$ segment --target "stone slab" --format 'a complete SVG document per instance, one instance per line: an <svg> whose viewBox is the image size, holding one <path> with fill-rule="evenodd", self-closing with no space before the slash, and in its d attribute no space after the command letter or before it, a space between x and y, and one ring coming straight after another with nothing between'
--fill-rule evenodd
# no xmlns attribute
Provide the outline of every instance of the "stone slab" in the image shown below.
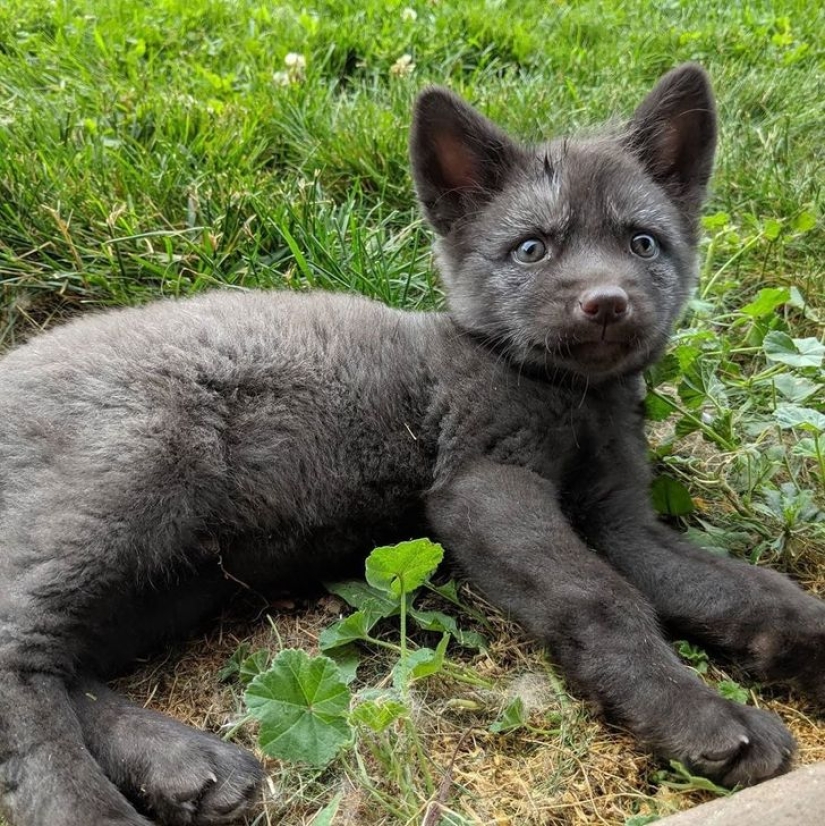
<svg viewBox="0 0 825 826"><path fill-rule="evenodd" d="M655 826L825 826L825 763L818 763L797 769L787 774L739 792L729 797L719 799L657 821Z"/></svg>

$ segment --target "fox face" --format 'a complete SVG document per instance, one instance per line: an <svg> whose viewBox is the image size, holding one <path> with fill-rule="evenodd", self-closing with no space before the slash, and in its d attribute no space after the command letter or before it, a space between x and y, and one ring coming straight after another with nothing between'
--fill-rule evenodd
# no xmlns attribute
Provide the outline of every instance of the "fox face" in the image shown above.
<svg viewBox="0 0 825 826"><path fill-rule="evenodd" d="M712 168L716 134L714 103L704 71L689 64L666 75L639 107L628 125L618 133L588 139L560 140L534 147L520 145L458 98L443 89L430 89L418 101L411 142L414 177L424 211L438 234L437 253L453 315L463 330L481 339L522 368L547 374L572 373L593 381L637 372L657 359L695 283L697 218Z"/></svg>

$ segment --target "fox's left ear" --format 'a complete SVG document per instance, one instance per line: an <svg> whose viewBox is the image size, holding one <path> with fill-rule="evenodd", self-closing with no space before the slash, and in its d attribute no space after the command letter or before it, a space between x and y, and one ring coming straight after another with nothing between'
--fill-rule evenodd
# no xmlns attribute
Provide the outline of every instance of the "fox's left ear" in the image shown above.
<svg viewBox="0 0 825 826"><path fill-rule="evenodd" d="M410 139L412 169L418 196L427 217L438 233L446 236L459 221L475 214L481 206L502 190L522 156L521 148L494 124L453 93L439 87L433 87L421 93L416 104Z"/></svg>
<svg viewBox="0 0 825 826"><path fill-rule="evenodd" d="M653 177L676 199L691 218L696 219L712 171L717 131L714 99L708 76L702 68L696 64L686 63L665 74L635 112L631 121L628 141L632 150L642 161Z"/></svg>

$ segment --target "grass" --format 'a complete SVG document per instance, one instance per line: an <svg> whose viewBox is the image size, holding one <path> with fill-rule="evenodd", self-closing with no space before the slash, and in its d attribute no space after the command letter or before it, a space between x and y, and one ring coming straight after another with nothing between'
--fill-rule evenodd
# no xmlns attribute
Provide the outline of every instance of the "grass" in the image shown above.
<svg viewBox="0 0 825 826"><path fill-rule="evenodd" d="M357 290L405 307L436 308L443 302L429 252L430 237L414 205L405 154L411 102L426 83L449 84L510 130L530 140L565 133L631 110L662 72L680 60L700 60L712 75L720 104L721 146L706 227L702 286L668 361L656 376L651 412L654 456L664 477L688 488L694 510L681 518L699 542L786 570L819 594L825 593L824 445L810 411L821 413L825 373L778 336L821 341L825 310L825 234L822 226L825 63L820 47L825 7L802 2L737 4L612 2L385 2L342 0L274 4L260 0L7 0L0 8L0 346L8 347L78 311L221 287ZM690 804L710 793L656 764L621 733L604 727L566 694L540 652L495 614L490 651L472 662L496 687L481 697L440 678L417 690L418 723L437 778L447 772L447 806L470 823L525 824L623 823ZM274 796L260 822L304 823L339 790L343 801L336 823L385 824L419 822L429 792L407 750L384 747L392 772L384 778L369 757L321 773L270 763ZM186 651L179 661L149 665L129 684L136 697L215 729L237 711L237 691L218 682L217 671L245 636L273 646L270 630L227 624ZM800 739L802 761L825 757L825 730L795 698L745 686L752 702L777 707ZM280 641L308 648L331 616L325 600L275 612ZM514 691L527 696L534 732L493 736L487 727ZM730 678L696 655L712 682Z"/></svg>

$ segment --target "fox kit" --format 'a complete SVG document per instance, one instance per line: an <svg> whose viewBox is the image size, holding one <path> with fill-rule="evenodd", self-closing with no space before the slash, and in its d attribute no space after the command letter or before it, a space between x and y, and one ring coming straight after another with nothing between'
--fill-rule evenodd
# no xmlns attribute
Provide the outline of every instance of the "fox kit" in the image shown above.
<svg viewBox="0 0 825 826"><path fill-rule="evenodd" d="M777 573L709 555L660 524L650 507L639 376L659 355L695 281L697 223L715 153L716 125L712 94L703 70L687 64L665 75L620 131L596 137L522 146L448 91L429 88L416 101L410 152L418 197L434 231L449 307L446 313L404 313L356 296L283 293L218 293L82 318L32 340L0 360L0 807L12 826L109 826L225 824L236 819L255 801L263 773L253 756L230 744L129 703L99 681L213 613L243 580L263 589L334 572L377 545L428 533L441 540L464 575L547 645L573 686L656 751L728 785L756 783L787 769L795 744L778 716L722 698L679 662L659 630L666 626L731 655L761 678L791 681L812 699L825 702L825 605Z"/></svg>

